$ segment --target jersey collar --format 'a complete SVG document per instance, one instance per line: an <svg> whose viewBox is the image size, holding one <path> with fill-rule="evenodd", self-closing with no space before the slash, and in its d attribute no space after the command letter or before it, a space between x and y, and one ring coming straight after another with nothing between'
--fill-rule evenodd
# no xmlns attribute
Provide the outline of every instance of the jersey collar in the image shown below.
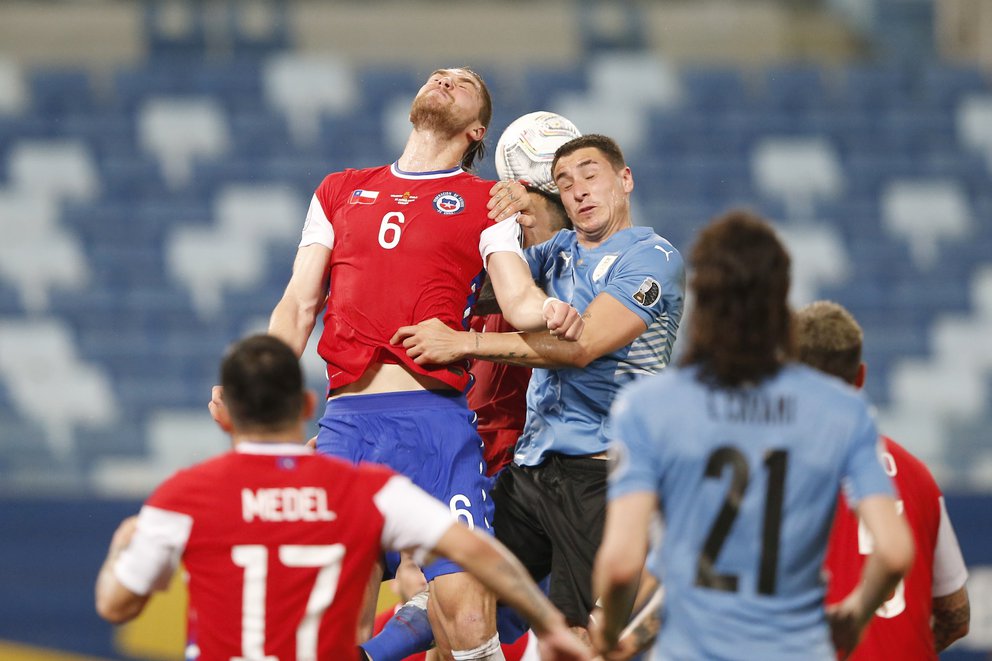
<svg viewBox="0 0 992 661"><path fill-rule="evenodd" d="M425 172L408 172L401 170L398 166L398 162L394 162L390 167L391 173L398 178L414 180L421 180L446 178L458 175L465 171L459 166L451 169Z"/></svg>
<svg viewBox="0 0 992 661"><path fill-rule="evenodd" d="M234 447L235 452L247 454L264 455L304 455L313 454L314 451L302 444L296 443L269 443L259 442L243 441L236 444Z"/></svg>

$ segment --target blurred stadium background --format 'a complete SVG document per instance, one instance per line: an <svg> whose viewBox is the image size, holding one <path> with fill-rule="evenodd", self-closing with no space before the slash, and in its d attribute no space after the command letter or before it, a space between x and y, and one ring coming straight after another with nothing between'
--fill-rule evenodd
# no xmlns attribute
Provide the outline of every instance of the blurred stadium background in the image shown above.
<svg viewBox="0 0 992 661"><path fill-rule="evenodd" d="M928 462L944 489L971 570L972 634L944 656L949 659L986 658L992 647L992 327L992 3L988 0L589 0L422 2L410 0L238 1L5 0L0 6L0 629L1 659L181 658L181 602L165 598L146 621L115 633L92 613L91 587L111 533L157 482L177 468L224 449L226 442L205 411L219 356L230 340L263 326L288 277L297 238L312 191L327 171L391 162L405 143L409 102L427 74L439 66L468 64L486 76L496 100L488 147L514 117L540 108L561 112L585 132L610 133L624 146L635 176L635 217L687 251L700 224L729 206L748 206L773 219L795 255L795 304L828 297L850 308L865 328L870 393L884 430ZM312 385L322 389L323 372L311 346L306 363ZM496 176L488 159L481 173Z"/></svg>

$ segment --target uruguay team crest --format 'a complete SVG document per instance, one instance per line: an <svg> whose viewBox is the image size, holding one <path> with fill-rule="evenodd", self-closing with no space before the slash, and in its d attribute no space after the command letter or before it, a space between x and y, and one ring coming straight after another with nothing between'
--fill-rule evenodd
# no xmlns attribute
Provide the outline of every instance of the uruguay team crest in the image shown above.
<svg viewBox="0 0 992 661"><path fill-rule="evenodd" d="M438 213L445 215L453 215L458 213L464 209L465 205L464 199L458 194L450 191L446 191L435 196L433 200L433 206Z"/></svg>

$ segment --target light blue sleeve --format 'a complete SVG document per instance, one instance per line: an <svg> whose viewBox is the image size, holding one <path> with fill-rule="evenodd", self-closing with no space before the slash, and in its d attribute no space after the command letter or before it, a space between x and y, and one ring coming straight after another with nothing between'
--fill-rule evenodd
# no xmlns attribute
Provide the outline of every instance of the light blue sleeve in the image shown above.
<svg viewBox="0 0 992 661"><path fill-rule="evenodd" d="M632 493L646 491L657 494L660 477L660 457L661 445L651 433L644 417L645 408L637 404L637 395L628 388L621 391L614 401L611 411L610 427L612 434L609 451L611 462L611 467L608 484L608 501Z"/></svg>
<svg viewBox="0 0 992 661"><path fill-rule="evenodd" d="M664 313L681 315L685 286L685 270L681 255L670 243L658 236L656 241L637 243L624 253L610 273L607 285L604 290L641 318L648 328Z"/></svg>
<svg viewBox="0 0 992 661"><path fill-rule="evenodd" d="M558 234L547 241L530 247L524 250L524 256L530 268L532 277L543 290L545 284L544 279L544 275L547 269L547 263L549 256L554 254L553 249L557 242Z"/></svg>
<svg viewBox="0 0 992 661"><path fill-rule="evenodd" d="M881 460L881 439L866 406L862 404L858 412L854 434L849 447L844 469L843 488L850 507L854 508L861 499L873 495L894 495L894 490L891 480L885 472Z"/></svg>

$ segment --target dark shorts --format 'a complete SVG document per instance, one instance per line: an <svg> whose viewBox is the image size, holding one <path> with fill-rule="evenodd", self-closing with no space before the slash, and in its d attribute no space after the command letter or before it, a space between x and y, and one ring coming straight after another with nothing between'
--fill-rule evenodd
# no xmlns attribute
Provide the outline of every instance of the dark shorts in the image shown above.
<svg viewBox="0 0 992 661"><path fill-rule="evenodd" d="M493 498L496 507L495 524L497 538L517 556L536 580L550 575L548 594L551 601L564 614L570 626L588 626L588 616L594 605L591 584L593 562L602 538L605 515L607 482L607 462L601 459L553 455L538 467L525 467L511 465L500 473L493 491Z"/></svg>
<svg viewBox="0 0 992 661"><path fill-rule="evenodd" d="M476 529L492 534L493 505L489 492L491 481L485 476L481 440L475 429L475 414L467 408L464 395L434 391L409 392L347 396L329 400L319 426L316 449L319 453L346 459L354 463L365 461L385 465L408 477L417 485L449 506L453 517ZM428 581L440 575L463 571L457 565L446 560L439 560L422 569Z"/></svg>

